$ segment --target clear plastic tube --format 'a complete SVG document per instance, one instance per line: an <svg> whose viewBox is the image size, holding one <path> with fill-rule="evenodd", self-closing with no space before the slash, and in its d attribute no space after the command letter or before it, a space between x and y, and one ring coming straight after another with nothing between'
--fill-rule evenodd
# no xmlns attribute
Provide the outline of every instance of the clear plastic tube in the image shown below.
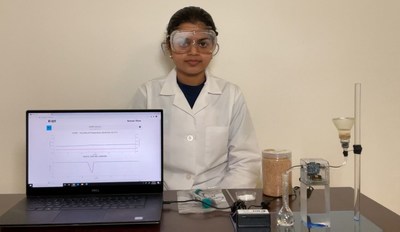
<svg viewBox="0 0 400 232"><path fill-rule="evenodd" d="M359 154L354 153L354 209L354 220L359 221L360 217L360 210L361 176L361 153ZM354 145L361 145L361 84L356 82L355 86L355 90L354 115L355 119L354 124Z"/></svg>
<svg viewBox="0 0 400 232"><path fill-rule="evenodd" d="M329 165L330 168L340 168L347 164L347 157L344 157L344 160L342 164L338 165Z"/></svg>

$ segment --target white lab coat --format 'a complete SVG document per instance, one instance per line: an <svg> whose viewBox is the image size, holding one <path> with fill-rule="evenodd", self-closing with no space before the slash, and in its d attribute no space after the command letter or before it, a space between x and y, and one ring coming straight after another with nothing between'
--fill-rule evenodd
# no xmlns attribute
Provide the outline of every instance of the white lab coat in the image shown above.
<svg viewBox="0 0 400 232"><path fill-rule="evenodd" d="M164 174L165 188L177 190L181 189L208 188L255 188L259 178L261 153L259 149L254 128L243 95L238 86L213 76L207 70L206 74L207 78L205 84L192 109L177 84L176 71L172 70L166 77L149 81L139 88L134 98L134 108L156 108L164 110Z"/></svg>

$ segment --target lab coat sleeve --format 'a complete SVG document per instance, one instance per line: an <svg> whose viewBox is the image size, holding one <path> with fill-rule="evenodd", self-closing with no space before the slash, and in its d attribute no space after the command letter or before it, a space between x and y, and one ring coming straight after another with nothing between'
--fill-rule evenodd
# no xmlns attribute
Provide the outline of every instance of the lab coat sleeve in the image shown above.
<svg viewBox="0 0 400 232"><path fill-rule="evenodd" d="M255 188L259 182L261 166L261 156L255 131L244 97L240 90L236 89L237 93L234 100L234 106L232 110L232 118L230 123L228 151L228 168L227 173L222 181L221 186L223 188Z"/></svg>
<svg viewBox="0 0 400 232"><path fill-rule="evenodd" d="M147 107L147 92L145 86L146 85L142 85L142 86L138 88L134 96L133 101L133 108L138 109L146 109Z"/></svg>

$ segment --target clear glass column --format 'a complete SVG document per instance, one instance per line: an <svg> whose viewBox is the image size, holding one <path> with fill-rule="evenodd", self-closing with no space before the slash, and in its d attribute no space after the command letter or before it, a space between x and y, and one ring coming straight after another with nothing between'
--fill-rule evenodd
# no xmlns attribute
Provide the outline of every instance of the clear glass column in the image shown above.
<svg viewBox="0 0 400 232"><path fill-rule="evenodd" d="M355 101L354 105L355 109L354 115L355 119L354 124L354 162L355 160L354 167L354 220L359 221L360 217L360 204L361 182L361 151L362 150L357 151L356 147L358 146L360 150L361 148L361 84L356 82L355 87Z"/></svg>

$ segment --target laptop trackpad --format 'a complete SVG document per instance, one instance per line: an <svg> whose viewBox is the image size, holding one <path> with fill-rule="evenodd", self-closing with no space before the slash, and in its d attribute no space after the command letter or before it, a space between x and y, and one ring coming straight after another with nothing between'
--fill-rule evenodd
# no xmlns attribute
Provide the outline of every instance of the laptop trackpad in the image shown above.
<svg viewBox="0 0 400 232"><path fill-rule="evenodd" d="M105 212L100 210L101 211L93 210L63 210L65 211L61 211L53 221L53 222L62 223L86 223L97 222L101 222L105 214Z"/></svg>

